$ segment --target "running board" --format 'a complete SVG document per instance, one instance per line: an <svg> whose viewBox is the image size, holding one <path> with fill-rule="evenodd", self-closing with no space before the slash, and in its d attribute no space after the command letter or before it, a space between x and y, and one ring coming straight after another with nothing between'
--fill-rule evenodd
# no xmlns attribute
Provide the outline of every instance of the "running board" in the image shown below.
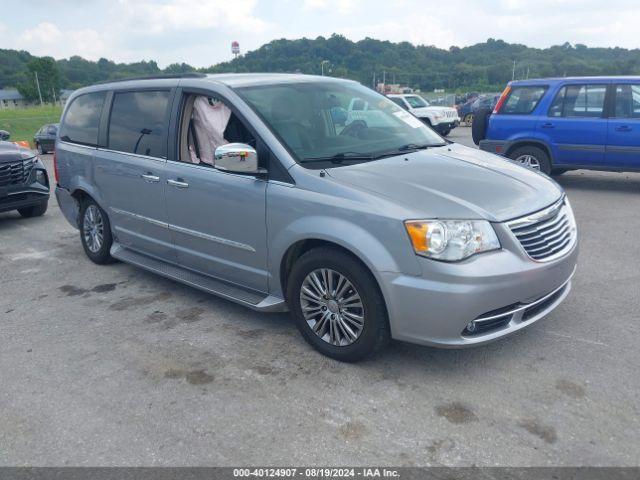
<svg viewBox="0 0 640 480"><path fill-rule="evenodd" d="M273 295L266 295L203 275L198 273L128 249L114 242L110 251L111 256L119 260L142 268L162 276L243 305L255 310L263 312L283 312L288 310L286 303L283 299Z"/></svg>

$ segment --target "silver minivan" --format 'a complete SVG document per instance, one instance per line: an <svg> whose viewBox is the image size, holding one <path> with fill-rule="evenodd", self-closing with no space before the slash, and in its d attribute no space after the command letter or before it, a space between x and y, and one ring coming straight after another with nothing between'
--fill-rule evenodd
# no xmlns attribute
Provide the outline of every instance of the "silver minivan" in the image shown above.
<svg viewBox="0 0 640 480"><path fill-rule="evenodd" d="M305 339L321 353L343 361L356 361L382 348L390 338L432 346L457 347L479 345L522 329L551 312L569 293L578 255L577 229L571 207L562 189L548 177L489 154L447 141L390 100L353 81L302 75L276 74L191 75L120 81L78 89L66 104L55 149L56 196L66 219L78 229L85 254L98 265L121 260L263 312L289 311ZM347 109L356 99L370 106L356 115Z"/></svg>

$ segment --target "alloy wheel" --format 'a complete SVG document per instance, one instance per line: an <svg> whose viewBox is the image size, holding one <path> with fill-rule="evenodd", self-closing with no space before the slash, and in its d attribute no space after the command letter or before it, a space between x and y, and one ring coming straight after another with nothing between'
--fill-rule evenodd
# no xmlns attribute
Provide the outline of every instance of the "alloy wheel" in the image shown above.
<svg viewBox="0 0 640 480"><path fill-rule="evenodd" d="M541 166L539 160L535 156L528 154L524 154L526 155L521 155L513 160L516 163L534 170L541 171Z"/></svg>
<svg viewBox="0 0 640 480"><path fill-rule="evenodd" d="M364 306L360 295L351 282L342 274L334 270L326 268L321 268L310 272L303 281L300 292L300 304L304 318L308 325L315 334L327 343L337 346L347 346L356 341L362 332L364 326L365 316Z"/></svg>
<svg viewBox="0 0 640 480"><path fill-rule="evenodd" d="M93 253L99 252L104 242L104 223L101 212L97 206L92 204L88 206L84 214L83 223L83 233L85 242L89 250Z"/></svg>

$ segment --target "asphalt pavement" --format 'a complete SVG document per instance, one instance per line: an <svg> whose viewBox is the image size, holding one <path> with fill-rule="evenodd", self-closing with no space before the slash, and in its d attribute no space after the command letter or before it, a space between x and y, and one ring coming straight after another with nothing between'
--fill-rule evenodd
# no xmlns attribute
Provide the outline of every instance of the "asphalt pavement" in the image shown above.
<svg viewBox="0 0 640 480"><path fill-rule="evenodd" d="M640 175L576 171L559 177L575 209L581 237L581 255L571 294L556 311L533 326L488 346L465 350L441 350L394 342L382 356L360 364L343 364L318 355L302 339L286 314L261 314L121 263L99 267L84 257L78 233L63 218L53 197L45 217L24 220L15 212L0 215L0 465L223 465L404 465L491 466L588 465L638 465L640 457L640 348L640 271L638 267L638 240L640 236ZM460 127L451 134L453 140L471 145L469 128Z"/></svg>

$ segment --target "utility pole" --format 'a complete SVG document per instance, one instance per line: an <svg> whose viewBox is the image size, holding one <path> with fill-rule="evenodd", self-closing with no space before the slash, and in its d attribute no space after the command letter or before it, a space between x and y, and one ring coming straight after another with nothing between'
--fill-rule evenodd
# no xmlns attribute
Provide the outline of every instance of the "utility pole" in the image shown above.
<svg viewBox="0 0 640 480"><path fill-rule="evenodd" d="M515 80L515 72L516 64L516 60L513 61L512 79L513 80Z"/></svg>
<svg viewBox="0 0 640 480"><path fill-rule="evenodd" d="M321 75L324 76L324 65L330 62L327 60L322 60L321 63Z"/></svg>
<svg viewBox="0 0 640 480"><path fill-rule="evenodd" d="M55 105L56 103L56 99L55 88L52 87L52 91L53 101Z"/></svg>
<svg viewBox="0 0 640 480"><path fill-rule="evenodd" d="M35 77L38 93L41 106L43 103L43 101L39 83L38 76L37 72L33 72L35 73Z"/></svg>
<svg viewBox="0 0 640 480"><path fill-rule="evenodd" d="M383 84L387 85L386 84L386 70L383 70Z"/></svg>

